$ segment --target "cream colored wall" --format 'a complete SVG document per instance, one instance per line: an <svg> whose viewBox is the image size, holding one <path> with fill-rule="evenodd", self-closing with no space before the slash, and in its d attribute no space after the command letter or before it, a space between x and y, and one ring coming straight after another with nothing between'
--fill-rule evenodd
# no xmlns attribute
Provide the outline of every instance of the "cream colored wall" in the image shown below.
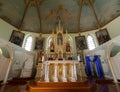
<svg viewBox="0 0 120 92"><path fill-rule="evenodd" d="M120 35L120 17L117 18L105 26L104 28L107 28L111 38L113 38L119 35ZM0 20L0 38L4 39L8 41L11 35L12 31L12 30L16 29L16 28L5 22L1 19ZM35 40L37 39L34 39L40 35L38 33L28 32L23 31L27 37L27 35L31 35L33 38L34 43L33 41L34 44L35 42ZM92 31L81 33L81 35L85 35L86 38L88 34L90 34L94 36L96 39L95 32L99 30L94 30ZM74 42L73 43L75 48L75 36L78 36L78 34L70 34L73 39ZM41 36L45 38L45 42L46 40L48 36L49 38L49 34L44 34ZM32 49L34 49L34 45L35 46L33 43ZM46 42L44 45L45 48ZM73 51L76 52L76 49ZM97 43L97 39L96 42ZM97 45L99 44L95 44Z"/></svg>
<svg viewBox="0 0 120 92"><path fill-rule="evenodd" d="M9 41L11 33L12 33L12 30L16 29L16 28L2 20L1 18L0 20L0 38L4 39L8 41Z"/></svg>
<svg viewBox="0 0 120 92"><path fill-rule="evenodd" d="M112 21L112 22L105 26L105 28L106 26L108 30L111 37L112 38L116 37L116 36L120 35L120 15L118 18Z"/></svg>
<svg viewBox="0 0 120 92"><path fill-rule="evenodd" d="M103 27L103 28L107 28L109 34L111 38L111 39L119 35L120 35L120 17L119 17L114 20L110 22L110 23ZM85 35L85 37L87 37L89 33L90 34L92 35L96 38L95 32L99 30L91 30L93 31L89 31L87 32L81 33L81 35ZM95 45L98 45L97 39L96 42L97 44Z"/></svg>

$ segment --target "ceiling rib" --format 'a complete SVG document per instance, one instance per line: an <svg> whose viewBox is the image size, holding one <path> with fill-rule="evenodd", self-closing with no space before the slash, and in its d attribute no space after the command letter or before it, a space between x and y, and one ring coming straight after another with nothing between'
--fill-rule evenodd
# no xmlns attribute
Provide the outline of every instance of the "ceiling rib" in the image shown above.
<svg viewBox="0 0 120 92"><path fill-rule="evenodd" d="M98 25L98 28L101 28L101 25L100 24L96 13L92 2L90 1L92 0L89 0L89 5L94 15Z"/></svg>
<svg viewBox="0 0 120 92"><path fill-rule="evenodd" d="M80 0L78 3L79 7L78 18L78 31L80 35L80 19L82 10L83 0ZM79 3L80 1L80 5Z"/></svg>
<svg viewBox="0 0 120 92"><path fill-rule="evenodd" d="M41 12L39 8L39 6L36 0L36 6L39 19L40 29L40 33L42 33L41 30L42 32L42 28L41 19Z"/></svg>
<svg viewBox="0 0 120 92"><path fill-rule="evenodd" d="M29 0L28 4L27 4L25 9L24 12L21 22L19 28L20 31L22 26L22 25L27 12L30 5L30 2L32 1Z"/></svg>

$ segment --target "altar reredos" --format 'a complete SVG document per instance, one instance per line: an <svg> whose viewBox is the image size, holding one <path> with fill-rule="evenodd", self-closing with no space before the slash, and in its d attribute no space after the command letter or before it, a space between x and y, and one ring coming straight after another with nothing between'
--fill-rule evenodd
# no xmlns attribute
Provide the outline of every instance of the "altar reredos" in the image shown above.
<svg viewBox="0 0 120 92"><path fill-rule="evenodd" d="M60 19L56 28L56 33L53 32L51 35L52 39L50 43L50 45L47 50L48 51L47 55L47 59L50 60L64 60L65 59L66 60L73 59L73 53L71 52L73 52L71 44L69 40L69 35L66 29L66 33L64 35L63 30L63 26L61 26L61 22Z"/></svg>

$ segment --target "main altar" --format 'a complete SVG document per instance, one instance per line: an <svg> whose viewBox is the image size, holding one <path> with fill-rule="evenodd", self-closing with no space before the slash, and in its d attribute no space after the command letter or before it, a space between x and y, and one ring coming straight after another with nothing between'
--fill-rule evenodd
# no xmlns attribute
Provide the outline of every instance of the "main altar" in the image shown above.
<svg viewBox="0 0 120 92"><path fill-rule="evenodd" d="M72 45L69 39L69 35L66 30L66 33L63 33L63 27L60 22L62 21L60 21L59 20L58 25L56 28L56 33L53 32L50 37L51 37L51 40L49 41L49 45L45 53L46 53L42 58L42 63L39 63L37 67L37 70L36 79L38 79L38 81L51 82L75 82L79 80L81 80L81 81L86 77L84 64L78 60L76 60L74 59L74 55Z"/></svg>

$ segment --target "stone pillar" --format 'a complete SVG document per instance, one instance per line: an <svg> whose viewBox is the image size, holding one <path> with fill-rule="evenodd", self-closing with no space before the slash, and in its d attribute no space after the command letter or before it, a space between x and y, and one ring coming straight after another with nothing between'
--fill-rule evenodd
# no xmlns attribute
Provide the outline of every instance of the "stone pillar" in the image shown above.
<svg viewBox="0 0 120 92"><path fill-rule="evenodd" d="M66 77L66 67L64 63L63 62L62 68L63 66L63 73L62 71L63 77Z"/></svg>
<svg viewBox="0 0 120 92"><path fill-rule="evenodd" d="M115 74L113 66L111 62L111 58L109 58L108 61L109 67L110 65L110 70L111 70L114 82L117 83L118 81Z"/></svg>
<svg viewBox="0 0 120 92"><path fill-rule="evenodd" d="M54 69L55 67L54 76L54 77L58 77L57 76L58 64L55 63Z"/></svg>
<svg viewBox="0 0 120 92"><path fill-rule="evenodd" d="M63 82L67 82L66 73L66 64L64 62L62 65L62 80Z"/></svg>
<svg viewBox="0 0 120 92"><path fill-rule="evenodd" d="M43 63L41 63L40 74L40 80L38 81L44 81L42 80L43 72Z"/></svg>
<svg viewBox="0 0 120 92"><path fill-rule="evenodd" d="M58 64L56 62L54 65L54 73L53 80L54 82L58 82Z"/></svg>
<svg viewBox="0 0 120 92"><path fill-rule="evenodd" d="M80 81L83 81L82 69L82 62L80 62L79 65L80 69L79 67L80 78Z"/></svg>
<svg viewBox="0 0 120 92"><path fill-rule="evenodd" d="M73 64L74 63L70 64L70 72L71 70L70 76L73 77L74 77L74 72L73 67L74 69Z"/></svg>
<svg viewBox="0 0 120 92"><path fill-rule="evenodd" d="M37 72L35 78L35 79L39 79L39 83L40 81L44 81L42 79L42 77L44 73L43 69L44 71L43 66L44 66L43 63L38 63L37 68Z"/></svg>
<svg viewBox="0 0 120 92"><path fill-rule="evenodd" d="M46 62L45 69L45 82L49 82L49 65L51 65Z"/></svg>
<svg viewBox="0 0 120 92"><path fill-rule="evenodd" d="M7 82L7 78L8 80L9 72L12 64L12 60L14 59L10 59L7 71L4 79L2 84L6 84Z"/></svg>
<svg viewBox="0 0 120 92"><path fill-rule="evenodd" d="M74 61L74 67L73 65L74 69L73 71L74 71L75 80L77 80L77 74L76 67L76 63Z"/></svg>
<svg viewBox="0 0 120 92"><path fill-rule="evenodd" d="M68 79L70 80L68 81L75 82L76 81L74 73L74 63L72 63L74 62L70 63L70 73L69 71L70 75Z"/></svg>

